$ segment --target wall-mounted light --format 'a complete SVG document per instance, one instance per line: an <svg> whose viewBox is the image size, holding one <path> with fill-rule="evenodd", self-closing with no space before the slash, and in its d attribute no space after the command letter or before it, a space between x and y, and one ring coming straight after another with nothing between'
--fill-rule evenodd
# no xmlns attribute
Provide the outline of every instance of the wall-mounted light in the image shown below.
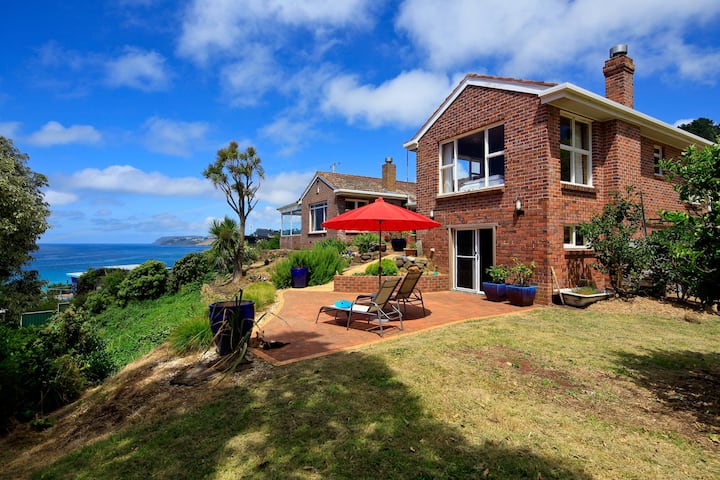
<svg viewBox="0 0 720 480"><path fill-rule="evenodd" d="M515 201L515 207L514 211L515 215L520 215L524 214L524 212L522 202L520 198L518 196Z"/></svg>
<svg viewBox="0 0 720 480"><path fill-rule="evenodd" d="M434 209L431 209L429 213L429 217L432 219L434 219L435 214Z"/></svg>

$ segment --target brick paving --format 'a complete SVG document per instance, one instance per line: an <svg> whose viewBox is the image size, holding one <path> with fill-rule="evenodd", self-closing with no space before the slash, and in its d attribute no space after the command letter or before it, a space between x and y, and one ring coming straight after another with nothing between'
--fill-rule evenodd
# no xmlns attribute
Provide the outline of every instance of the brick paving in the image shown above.
<svg viewBox="0 0 720 480"><path fill-rule="evenodd" d="M281 299L274 312L266 315L260 325L266 341L290 342L283 347L269 350L253 348L254 354L276 365L280 365L325 355L426 330L472 319L484 318L516 312L520 310L528 311L534 307L516 307L508 304L487 301L484 296L452 291L423 293L427 315L423 317L421 306L408 305L407 312L403 317L404 330L398 330L399 322L384 323L385 337L380 337L376 330L368 331L368 323L358 316L346 331L345 317L339 316L337 321L332 314L322 313L315 324L316 317L321 306L333 304L337 300L353 300L357 294L309 289L289 289L280 292Z"/></svg>

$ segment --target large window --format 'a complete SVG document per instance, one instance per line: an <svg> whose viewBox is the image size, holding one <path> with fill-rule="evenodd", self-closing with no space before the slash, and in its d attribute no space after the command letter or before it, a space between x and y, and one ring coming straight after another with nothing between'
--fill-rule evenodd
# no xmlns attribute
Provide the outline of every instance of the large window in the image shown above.
<svg viewBox="0 0 720 480"><path fill-rule="evenodd" d="M322 224L327 218L327 202L324 202L316 204L310 206L310 233L324 232L325 230Z"/></svg>
<svg viewBox="0 0 720 480"><path fill-rule="evenodd" d="M579 230L578 226L574 225L565 225L564 228L564 248L584 248L588 247L588 243L583 236Z"/></svg>
<svg viewBox="0 0 720 480"><path fill-rule="evenodd" d="M478 131L466 136L444 143L440 147L440 193L447 193L471 191L504 184L504 126L500 125L486 130Z"/></svg>
<svg viewBox="0 0 720 480"><path fill-rule="evenodd" d="M583 185L592 185L591 166L590 124L569 116L561 116L560 121L560 149L561 171L561 180L565 182Z"/></svg>
<svg viewBox="0 0 720 480"><path fill-rule="evenodd" d="M347 211L355 209L364 206L368 204L368 200L367 200L346 199L345 202L345 210Z"/></svg>
<svg viewBox="0 0 720 480"><path fill-rule="evenodd" d="M663 151L662 146L654 145L653 150L654 172L657 175L663 175L663 171L659 161L663 159Z"/></svg>

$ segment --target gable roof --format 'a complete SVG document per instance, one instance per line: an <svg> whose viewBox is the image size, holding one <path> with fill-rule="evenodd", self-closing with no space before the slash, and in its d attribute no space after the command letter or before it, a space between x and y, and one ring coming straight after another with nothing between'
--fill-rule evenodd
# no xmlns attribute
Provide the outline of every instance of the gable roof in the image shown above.
<svg viewBox="0 0 720 480"><path fill-rule="evenodd" d="M301 203L303 198L305 197L316 181L322 181L338 195L349 196L355 196L367 198L373 198L380 197L396 199L407 199L409 204L415 203L416 193L416 184L412 182L396 181L396 190L391 192L382 188L382 178L337 173L335 172L326 172L318 171L303 192L298 202Z"/></svg>
<svg viewBox="0 0 720 480"><path fill-rule="evenodd" d="M543 104L548 104L571 112L580 114L596 121L605 121L613 119L619 119L640 127L641 135L681 149L685 148L688 144L711 145L712 142L623 105L570 83L559 84L471 74L467 74L463 79L432 115L409 141L402 145L407 149L413 151L417 150L419 140L424 135L465 89L471 86L497 89L537 95Z"/></svg>

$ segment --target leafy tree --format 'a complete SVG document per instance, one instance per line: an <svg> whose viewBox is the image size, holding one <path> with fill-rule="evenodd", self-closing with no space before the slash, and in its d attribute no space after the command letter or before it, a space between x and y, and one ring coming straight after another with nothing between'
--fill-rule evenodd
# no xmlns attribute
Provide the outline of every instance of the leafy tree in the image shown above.
<svg viewBox="0 0 720 480"><path fill-rule="evenodd" d="M32 310L42 296L42 287L44 282L39 279L39 275L37 271L33 270L31 271L23 271L19 274L14 276L10 281L4 282L0 282L0 306L6 310L4 316L0 317L0 321L4 318L5 325L17 326L19 323L20 314L25 311Z"/></svg>
<svg viewBox="0 0 720 480"><path fill-rule="evenodd" d="M632 201L635 194L633 187L627 187L625 197L619 192L611 192L611 201L605 205L601 214L594 216L590 222L580 225L580 230L594 251L596 263L592 264L593 268L609 276L611 286L617 295L628 296L637 285L648 265L646 243L644 238L639 237L642 223L642 204ZM625 279L629 280L630 284L625 285Z"/></svg>
<svg viewBox="0 0 720 480"><path fill-rule="evenodd" d="M203 173L205 177L212 181L213 185L225 194L227 203L238 216L237 240L233 254L233 281L237 282L243 274L242 266L244 262L245 249L245 228L247 219L257 203L256 196L260 180L264 179L264 170L254 148L249 146L244 153L239 151L237 142L231 141L227 147L218 151L216 161L208 166Z"/></svg>
<svg viewBox="0 0 720 480"><path fill-rule="evenodd" d="M716 141L716 139L720 134L720 125L715 124L713 120L703 117L696 119L689 123L680 125L679 128L680 128L694 134L711 141Z"/></svg>
<svg viewBox="0 0 720 480"><path fill-rule="evenodd" d="M693 274L686 282L687 293L697 297L706 308L720 297L718 289L720 282L720 145L716 144L699 149L694 145L687 148L679 159L665 159L660 162L670 181L676 178L682 179L674 185L681 199L687 203L690 212L661 212L661 219L671 222L673 232L666 234L672 241L667 242L670 254L678 261L691 266Z"/></svg>
<svg viewBox="0 0 720 480"><path fill-rule="evenodd" d="M33 171L27 166L28 156L22 153L15 147L10 139L0 136L0 248L3 252L0 256L0 283L4 282L20 272L22 266L30 260L30 252L37 249L36 241L48 228L47 218L49 214L48 206L40 189L48 185L46 177Z"/></svg>

